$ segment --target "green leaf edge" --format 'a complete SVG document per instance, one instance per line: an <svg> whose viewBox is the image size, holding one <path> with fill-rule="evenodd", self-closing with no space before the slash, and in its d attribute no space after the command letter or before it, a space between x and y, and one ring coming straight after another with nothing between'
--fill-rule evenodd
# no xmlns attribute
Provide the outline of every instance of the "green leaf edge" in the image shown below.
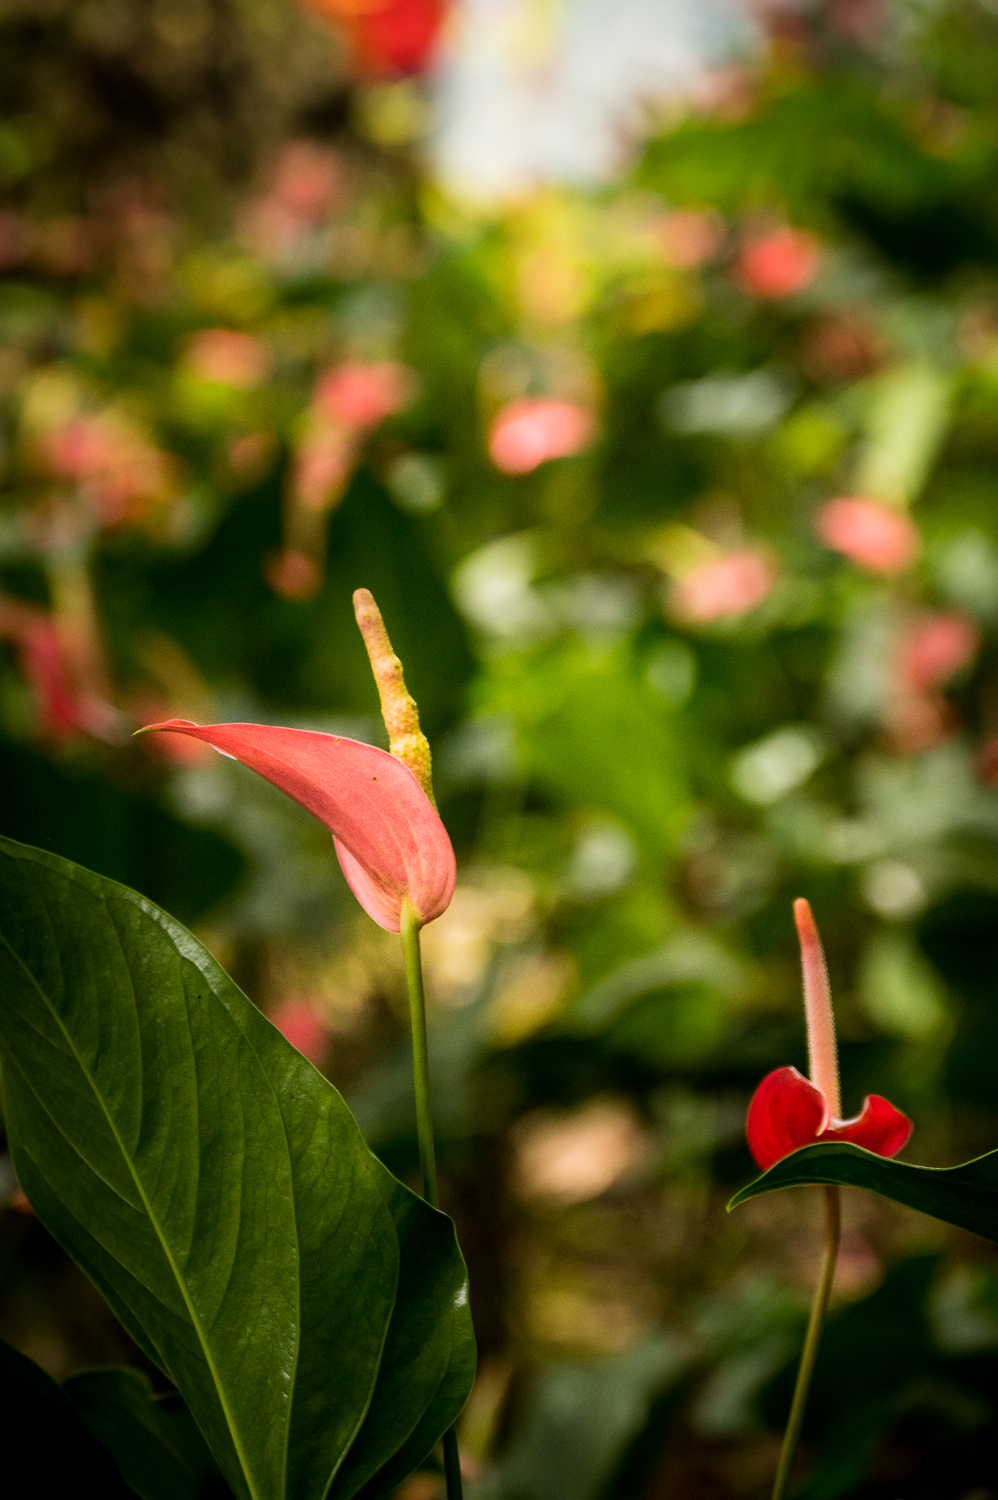
<svg viewBox="0 0 998 1500"><path fill-rule="evenodd" d="M729 1212L744 1202L769 1192L797 1186L834 1185L861 1187L998 1244L998 1149L959 1165L941 1168L916 1165L881 1157L858 1146L841 1142L826 1142L805 1146L790 1154L735 1194L726 1207Z"/></svg>

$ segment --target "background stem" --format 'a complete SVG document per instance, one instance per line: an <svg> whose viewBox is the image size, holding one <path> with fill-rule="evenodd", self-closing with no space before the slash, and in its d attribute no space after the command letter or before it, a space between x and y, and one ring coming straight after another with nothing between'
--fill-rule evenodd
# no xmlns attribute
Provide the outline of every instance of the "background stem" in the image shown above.
<svg viewBox="0 0 998 1500"><path fill-rule="evenodd" d="M787 1494L822 1329L831 1293L841 1233L841 1196L839 1187L825 1187L825 1245L820 1277L814 1295L792 1403L771 1500L783 1500Z"/></svg>
<svg viewBox="0 0 998 1500"><path fill-rule="evenodd" d="M400 932L406 971L410 1010L418 1145L425 1200L435 1208L439 1208L439 1202L430 1093L425 1005L420 946L420 922L409 902L403 901ZM462 1500L463 1494L456 1429L452 1426L444 1435L442 1440L447 1500Z"/></svg>

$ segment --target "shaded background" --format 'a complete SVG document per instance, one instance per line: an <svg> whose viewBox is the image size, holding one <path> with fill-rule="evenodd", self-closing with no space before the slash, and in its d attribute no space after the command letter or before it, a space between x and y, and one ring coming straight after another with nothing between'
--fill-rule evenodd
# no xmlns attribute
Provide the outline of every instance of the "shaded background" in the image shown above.
<svg viewBox="0 0 998 1500"><path fill-rule="evenodd" d="M133 885L193 926L255 1000L346 1094L376 1151L405 1179L416 1172L401 956L349 899L324 830L244 769L183 740L129 739L135 725L170 716L281 722L379 740L376 697L349 608L354 586L375 591L434 744L437 791L462 872L452 908L425 935L443 1183L470 1265L482 1370L461 1430L474 1500L748 1500L768 1494L820 1239L816 1193L776 1194L725 1216L725 1200L754 1173L742 1136L746 1100L765 1070L805 1058L790 900L809 896L830 949L848 1111L875 1088L915 1118L908 1160L940 1165L998 1146L998 17L992 4L842 0L785 10L475 0L446 14L440 0L3 0L0 4L0 758L3 830ZM993 1247L870 1197L848 1194L835 1312L820 1358L799 1473L807 1500L993 1500L998 1488L998 1265ZM141 1357L26 1207L0 1157L0 1332L56 1375ZM402 1487L406 1500L434 1500L440 1480L430 1471Z"/></svg>

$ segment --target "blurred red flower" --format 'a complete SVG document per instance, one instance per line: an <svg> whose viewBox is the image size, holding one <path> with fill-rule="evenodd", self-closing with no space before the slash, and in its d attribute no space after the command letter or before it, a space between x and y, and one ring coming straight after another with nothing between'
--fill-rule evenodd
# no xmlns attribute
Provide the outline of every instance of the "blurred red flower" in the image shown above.
<svg viewBox="0 0 998 1500"><path fill-rule="evenodd" d="M421 73L432 63L446 11L446 0L303 0L307 7L340 24L347 33L361 71L371 77L405 76Z"/></svg>
<svg viewBox="0 0 998 1500"><path fill-rule="evenodd" d="M85 728L84 713L69 672L62 640L55 621L40 608L14 600L0 600L0 639L10 640L15 647L32 698L39 730L43 737L56 741L68 738Z"/></svg>
<svg viewBox="0 0 998 1500"><path fill-rule="evenodd" d="M819 537L829 547L870 571L887 575L905 571L916 559L921 549L921 539L917 527L905 512L872 499L857 496L836 498L824 505L818 513L815 524Z"/></svg>
<svg viewBox="0 0 998 1500"><path fill-rule="evenodd" d="M736 282L751 295L761 300L777 300L794 294L806 288L815 279L821 260L821 243L807 232L784 227L750 238L744 245L734 263L732 273Z"/></svg>
<svg viewBox="0 0 998 1500"><path fill-rule="evenodd" d="M501 409L491 424L488 440L489 454L497 468L510 475L527 474L548 460L575 455L585 448L595 432L596 420L592 411L578 404L554 398L539 397L514 400Z"/></svg>

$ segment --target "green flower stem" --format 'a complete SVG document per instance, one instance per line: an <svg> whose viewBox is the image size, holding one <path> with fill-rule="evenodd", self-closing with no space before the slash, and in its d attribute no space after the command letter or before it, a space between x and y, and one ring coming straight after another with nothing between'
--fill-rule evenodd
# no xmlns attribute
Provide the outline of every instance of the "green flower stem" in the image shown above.
<svg viewBox="0 0 998 1500"><path fill-rule="evenodd" d="M409 995L418 1144L424 1198L436 1209L439 1205L429 1079L425 1001L420 950L420 922L409 901L404 901L402 909L401 936Z"/></svg>
<svg viewBox="0 0 998 1500"><path fill-rule="evenodd" d="M771 1500L785 1500L787 1493L823 1325L832 1289L841 1233L841 1196L839 1187L825 1186L825 1245L820 1277L814 1295L792 1403Z"/></svg>
<svg viewBox="0 0 998 1500"><path fill-rule="evenodd" d="M439 1202L430 1093L425 1003L420 946L420 920L407 900L402 905L401 935L410 1004L417 1132L424 1199L436 1209ZM442 1440L447 1500L462 1500L463 1494L456 1429L452 1426L444 1435Z"/></svg>

